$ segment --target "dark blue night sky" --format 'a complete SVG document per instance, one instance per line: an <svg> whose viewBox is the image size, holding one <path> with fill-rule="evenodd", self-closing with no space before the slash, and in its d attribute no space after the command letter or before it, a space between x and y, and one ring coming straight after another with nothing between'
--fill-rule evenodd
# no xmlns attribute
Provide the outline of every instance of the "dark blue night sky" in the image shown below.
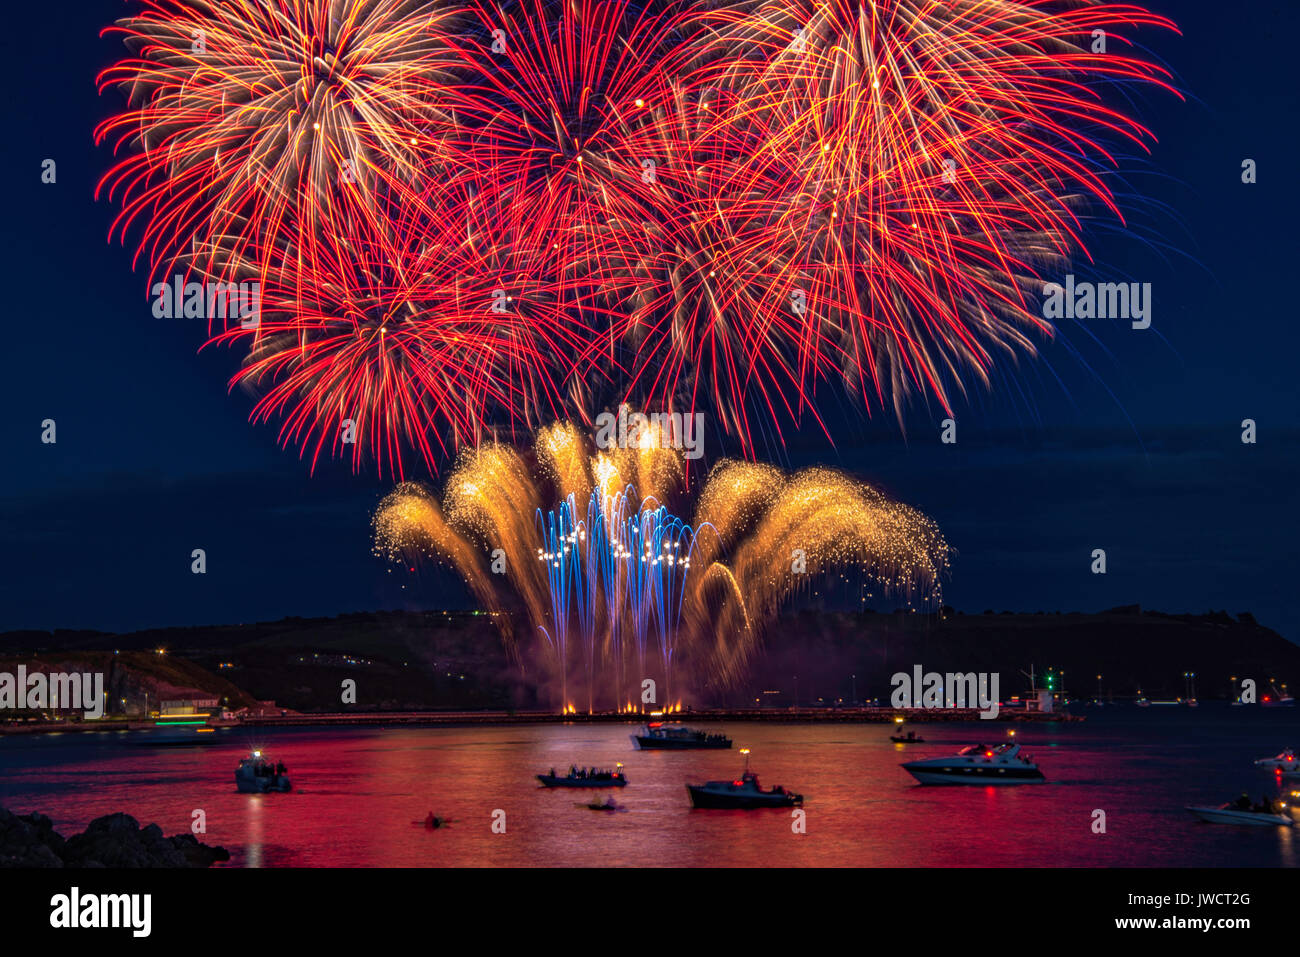
<svg viewBox="0 0 1300 957"><path fill-rule="evenodd" d="M1295 303L1297 104L1294 43L1300 32L1300 5L1290 2L1182 0L1149 4L1176 19L1185 35L1142 35L1187 93L1187 102L1144 90L1136 111L1160 139L1151 157L1124 161L1122 186L1132 230L1100 229L1092 235L1096 274L1153 284L1153 328L1137 332L1118 322L1069 322L1039 360L1002 370L994 389L958 409L959 442L951 448L938 444L939 409L912 409L905 438L892 416L839 413L827 392L835 448L812 426L791 430L772 456L793 467L818 461L851 469L936 518L957 553L945 598L960 610L1098 610L1130 602L1165 611L1245 610L1293 640L1300 640L1295 598L1298 428L1294 363L1300 341ZM398 575L369 553L369 513L390 485L327 462L316 473L275 443L275 428L247 424L250 397L225 391L239 357L213 350L196 356L203 330L150 315L144 271L131 272L130 252L105 240L113 208L90 197L110 155L91 144L93 126L121 104L96 94L93 77L114 58L116 40L97 37L121 2L12 3L6 11L3 259L8 270L0 484L0 628L111 628L239 622L385 608L463 606L467 599L454 582ZM1259 183L1243 186L1239 170L1245 157L1259 162ZM1089 574L1090 551L1107 549L1108 575ZM190 551L207 549L208 575L190 574ZM40 183L41 160L58 161L57 185ZM1244 418L1258 421L1258 445L1239 441ZM58 444L40 443L40 422L57 420Z"/></svg>

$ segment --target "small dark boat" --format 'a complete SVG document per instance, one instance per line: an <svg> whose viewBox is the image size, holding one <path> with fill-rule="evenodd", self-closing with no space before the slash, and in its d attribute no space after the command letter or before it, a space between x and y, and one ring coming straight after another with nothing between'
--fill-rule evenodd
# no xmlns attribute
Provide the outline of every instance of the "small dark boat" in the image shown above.
<svg viewBox="0 0 1300 957"><path fill-rule="evenodd" d="M292 786L283 763L273 764L265 759L261 751L255 750L242 760L235 772L237 790L241 793L265 793L270 791L287 792L292 790Z"/></svg>
<svg viewBox="0 0 1300 957"><path fill-rule="evenodd" d="M925 738L916 736L914 732L910 732L906 735L890 735L891 742L903 744L920 743L925 743Z"/></svg>
<svg viewBox="0 0 1300 957"><path fill-rule="evenodd" d="M748 760L749 749L742 749L741 753L746 756L745 768L740 779L727 781L711 781L701 785L687 784L693 807L697 809L751 809L776 807L780 808L799 806L803 804L803 796L786 791L782 786L776 786L767 790L762 789L756 775L749 771Z"/></svg>
<svg viewBox="0 0 1300 957"><path fill-rule="evenodd" d="M626 812L628 809L624 806L616 803L612 796L604 802L594 801L582 806L594 811L617 812Z"/></svg>
<svg viewBox="0 0 1300 957"><path fill-rule="evenodd" d="M730 749L732 745L731 739L720 733L711 733L678 725L665 725L661 722L650 722L642 729L641 733L631 736L634 743L640 750L684 750L707 749Z"/></svg>
<svg viewBox="0 0 1300 957"><path fill-rule="evenodd" d="M176 723L157 722L152 728L135 730L129 733L126 738L126 743L137 746L150 747L195 747L215 743L218 739L217 728L186 722L182 724Z"/></svg>
<svg viewBox="0 0 1300 957"><path fill-rule="evenodd" d="M552 768L549 774L539 774L535 776L545 788L594 788L625 787L627 782L620 762L614 771L571 767L568 775L560 776Z"/></svg>

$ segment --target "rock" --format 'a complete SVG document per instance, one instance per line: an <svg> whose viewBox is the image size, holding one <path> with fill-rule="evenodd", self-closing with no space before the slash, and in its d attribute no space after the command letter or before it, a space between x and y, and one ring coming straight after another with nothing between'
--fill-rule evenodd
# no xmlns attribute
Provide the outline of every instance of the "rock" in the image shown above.
<svg viewBox="0 0 1300 957"><path fill-rule="evenodd" d="M51 849L56 856L60 856L65 845L65 839L54 830L51 819L44 815L37 813L33 813L21 818L30 824L35 830L40 843Z"/></svg>
<svg viewBox="0 0 1300 957"><path fill-rule="evenodd" d="M42 868L63 866L61 854L65 841L53 829L51 820L40 813L23 816L16 815L4 808L0 808L0 867L27 867Z"/></svg>
<svg viewBox="0 0 1300 957"><path fill-rule="evenodd" d="M179 834L169 839L174 848L184 856L191 867L207 867L216 862L224 862L230 859L229 851L219 846L212 847L201 843L191 834Z"/></svg>
<svg viewBox="0 0 1300 957"><path fill-rule="evenodd" d="M12 854L6 849L0 849L0 868L31 868L36 869L64 867L63 861L56 855L52 849L44 845L34 845L19 855Z"/></svg>
<svg viewBox="0 0 1300 957"><path fill-rule="evenodd" d="M66 840L55 831L49 818L39 814L20 816L0 807L0 867L33 868L48 867L111 868L168 868L207 867L216 862L229 860L229 853L223 848L204 845L189 833L167 838L156 823L141 828L135 818L123 813L106 815L91 822L85 831Z"/></svg>
<svg viewBox="0 0 1300 957"><path fill-rule="evenodd" d="M94 819L85 832L68 839L64 859L67 866L85 866L95 861L111 868L183 867L188 866L186 859L162 837L161 829L155 824L141 830L137 821L123 812Z"/></svg>

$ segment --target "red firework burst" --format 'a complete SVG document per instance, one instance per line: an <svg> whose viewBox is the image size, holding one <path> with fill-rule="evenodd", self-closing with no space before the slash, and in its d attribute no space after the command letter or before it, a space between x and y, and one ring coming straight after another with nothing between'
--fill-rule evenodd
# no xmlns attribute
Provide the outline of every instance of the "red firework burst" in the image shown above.
<svg viewBox="0 0 1300 957"><path fill-rule="evenodd" d="M1000 356L1030 355L1054 330L1036 306L1045 272L1086 253L1084 216L1121 213L1105 179L1114 143L1145 149L1151 133L1101 95L1113 83L1171 88L1165 71L1134 53L1127 35L1139 28L1175 29L1170 21L1133 5L1084 0L740 0L715 6L618 0L520 0L502 5L403 0L145 0L142 13L117 25L133 54L103 73L101 86L121 88L132 105L96 132L126 152L99 187L122 204L114 234L139 228L139 251L155 270L176 260L205 277L255 276L263 282L261 326L222 331L216 341L248 343L252 352L236 381L264 390L254 418L283 417L282 437L317 457L328 449L402 473L404 448L432 468L451 445L474 440L494 422L521 424L618 400L712 410L752 455L752 435L816 413L818 390L837 378L871 411L931 399L948 411L971 382L989 383ZM363 437L351 451L339 445L345 419Z"/></svg>
<svg viewBox="0 0 1300 957"><path fill-rule="evenodd" d="M677 49L672 17L626 0L522 0L506 7L472 1L467 7L470 26L456 44L460 68L449 111L455 122L442 130L451 172L458 163L485 189L494 190L532 222L534 230L552 236L557 269L565 270L609 215L646 217L642 169L626 148L628 138L648 121L647 104L661 100Z"/></svg>
<svg viewBox="0 0 1300 957"><path fill-rule="evenodd" d="M112 229L124 238L133 225L142 228L137 252L157 271L181 259L201 269L211 269L213 255L257 260L260 245L287 234L284 226L331 229L330 219L375 211L378 194L404 189L441 143L423 132L439 117L437 89L448 74L446 35L458 11L422 0L146 0L141 11L104 31L119 34L133 54L102 72L99 87L120 89L132 107L98 126L96 143L112 140L115 152L127 154L102 177L95 193L119 200L123 208Z"/></svg>
<svg viewBox="0 0 1300 957"><path fill-rule="evenodd" d="M1085 252L1078 215L1090 204L1121 215L1098 169L1115 161L1104 143L1117 137L1145 150L1152 135L1136 121L1106 106L1095 87L1099 81L1151 83L1174 93L1164 70L1130 54L1121 31L1145 25L1173 29L1173 23L1131 5L893 0L864 5L846 0L743 3L703 15L702 65L690 82L734 92L731 108L717 122L745 130L758 145L736 182L746 197L758 183L772 187L771 245L788 249L789 285L805 288L808 320L795 326L802 339L792 349L801 356L820 356L829 349L867 407L893 405L900 417L908 394L934 397L947 412L970 376L986 382L996 354L1033 353L1035 340L1055 332L1035 309L1043 269Z"/></svg>

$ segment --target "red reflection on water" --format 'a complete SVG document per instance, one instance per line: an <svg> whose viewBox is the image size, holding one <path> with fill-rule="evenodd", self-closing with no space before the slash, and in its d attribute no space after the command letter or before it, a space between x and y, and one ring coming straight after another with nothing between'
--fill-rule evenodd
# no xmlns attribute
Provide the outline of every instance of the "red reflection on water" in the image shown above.
<svg viewBox="0 0 1300 957"><path fill-rule="evenodd" d="M1261 792L1274 783L1270 775L1254 774L1249 762L1290 742L1294 717L1233 723L1202 708L1199 715L1090 721L1082 725L1025 727L1020 735L1043 769L1049 783L1014 787L920 787L898 766L902 761L947 754L988 735L988 725L928 725L925 745L893 746L888 725L730 725L725 729L746 748L765 787L779 784L805 795L806 834L793 833L790 810L692 811L685 782L733 778L743 763L737 751L643 752L630 748L632 726L579 724L483 728L288 730L256 733L269 758L286 762L295 790L290 794L242 795L235 792L233 769L252 744L247 730L224 732L207 748L159 749L125 746L121 735L63 736L42 741L9 739L0 755L0 803L18 812L46 812L66 836L100 815L122 810L171 834L189 831L194 809L205 811L208 832L199 839L229 848L233 866L1222 866L1295 864L1293 836L1288 829L1239 829L1198 824L1183 809L1186 804L1220 803L1248 788ZM629 783L618 795L628 814L595 813L584 806L596 792L540 789L533 775L553 767L612 766L622 760ZM421 824L429 811L451 822L434 831ZM1106 811L1107 833L1093 833L1094 810ZM504 812L506 832L491 831L495 812Z"/></svg>

